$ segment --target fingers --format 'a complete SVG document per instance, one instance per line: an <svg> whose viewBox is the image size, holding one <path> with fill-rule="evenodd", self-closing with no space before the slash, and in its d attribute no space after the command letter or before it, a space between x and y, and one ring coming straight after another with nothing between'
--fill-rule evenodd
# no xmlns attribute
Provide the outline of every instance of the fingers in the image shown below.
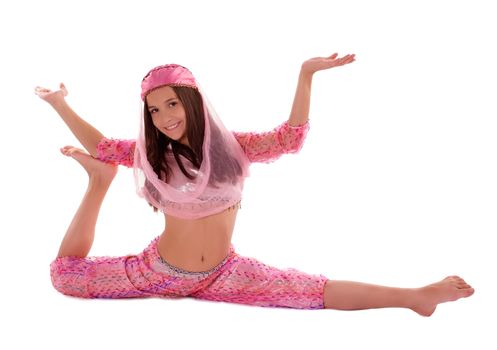
<svg viewBox="0 0 497 350"><path fill-rule="evenodd" d="M37 86L36 86L34 90L36 91L34 92L38 94L43 93L47 93L51 92L51 90L43 87Z"/></svg>
<svg viewBox="0 0 497 350"><path fill-rule="evenodd" d="M348 54L343 57L338 60L345 61L350 61L355 59L355 54Z"/></svg>
<svg viewBox="0 0 497 350"><path fill-rule="evenodd" d="M34 89L34 93L39 97L42 99L45 99L47 95L51 93L51 90L38 86Z"/></svg>
<svg viewBox="0 0 497 350"><path fill-rule="evenodd" d="M342 65L354 62L355 60L355 54L348 54L343 57L336 59L335 59L333 63L336 65Z"/></svg>
<svg viewBox="0 0 497 350"><path fill-rule="evenodd" d="M328 60L329 68L343 65L354 62L355 60L355 54L348 54L342 57L338 58L338 53L335 53L330 56L325 58L326 62Z"/></svg>
<svg viewBox="0 0 497 350"><path fill-rule="evenodd" d="M34 90L36 94L37 93L49 93L53 91L49 89L44 87L38 86L36 86ZM60 83L60 90L61 90L67 94L67 89L64 83Z"/></svg>
<svg viewBox="0 0 497 350"><path fill-rule="evenodd" d="M60 83L60 89L56 91L51 91L53 90L44 87L38 86L35 87L34 92L37 95L48 102L55 100L53 99L57 99L61 96L64 97L68 95L68 93L67 89L63 83Z"/></svg>
<svg viewBox="0 0 497 350"><path fill-rule="evenodd" d="M65 87L64 83L61 82L60 84L60 88L64 95L65 96L67 96L68 92L66 87Z"/></svg>

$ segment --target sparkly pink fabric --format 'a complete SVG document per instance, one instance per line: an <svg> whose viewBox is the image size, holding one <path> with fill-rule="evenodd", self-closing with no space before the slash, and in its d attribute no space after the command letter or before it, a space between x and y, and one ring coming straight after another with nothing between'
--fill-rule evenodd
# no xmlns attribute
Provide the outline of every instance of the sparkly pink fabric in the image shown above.
<svg viewBox="0 0 497 350"><path fill-rule="evenodd" d="M109 163L116 165L122 165L131 168L133 167L134 153L136 142L135 140L108 139L104 137L100 141L97 146L97 159Z"/></svg>
<svg viewBox="0 0 497 350"><path fill-rule="evenodd" d="M173 151L175 143L168 144L171 140L166 137L161 137L165 145L172 147L164 152L167 164L167 171L158 173L149 162L147 148L146 126L154 120L143 108L140 117L140 125L134 152L133 171L137 195L162 212L184 219L196 219L219 213L240 202L245 178L250 176L250 163L243 150L231 132L227 130L208 98L206 93L187 68L177 64L168 64L152 68L142 81L142 97L144 107L148 107L147 95L151 91L167 86L179 86L199 95L201 102L197 113L186 113L192 118L203 118L198 122L203 128L203 136L201 148L197 149L202 160L197 167L195 160L187 156L180 157ZM158 95L163 95L167 90L161 89Z"/></svg>
<svg viewBox="0 0 497 350"><path fill-rule="evenodd" d="M269 163L274 161L279 158L282 154L289 153L298 153L301 149L310 126L309 127L309 119L305 124L294 126L290 126L287 121L278 126L271 131L259 133L249 132L234 132L235 137L244 150L247 156L251 162L260 162Z"/></svg>
<svg viewBox="0 0 497 350"><path fill-rule="evenodd" d="M144 102L145 96L153 90L163 86L172 84L179 85L196 87L198 84L190 71L186 68L177 64L166 64L153 68L155 69L150 70L144 78L141 84L141 97Z"/></svg>
<svg viewBox="0 0 497 350"><path fill-rule="evenodd" d="M229 255L217 266L206 272L189 272L174 267L165 262L159 254L157 248L158 236L139 255L128 255L120 257L61 257L54 260L50 266L52 284L61 294L84 298L127 298L144 297L177 298L189 297L214 301L220 301L266 307L282 307L300 309L324 309L324 288L327 278L323 275L311 275L292 268L280 269L265 264L253 258L240 256L231 244Z"/></svg>
<svg viewBox="0 0 497 350"><path fill-rule="evenodd" d="M302 147L309 128L309 120L304 124L297 126L290 126L286 120L285 122L268 132L257 133L253 132L233 132L233 134L245 152L248 158L252 162L262 162L269 163L274 161L280 157L283 153L298 153ZM97 158L102 161L116 165L122 165L130 168L133 167L134 151L136 140L113 139L103 138L97 146Z"/></svg>

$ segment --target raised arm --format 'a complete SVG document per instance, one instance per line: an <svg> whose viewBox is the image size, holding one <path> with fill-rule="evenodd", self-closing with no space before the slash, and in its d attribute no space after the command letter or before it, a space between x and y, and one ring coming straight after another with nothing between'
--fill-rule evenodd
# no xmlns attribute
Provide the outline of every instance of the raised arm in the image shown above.
<svg viewBox="0 0 497 350"><path fill-rule="evenodd" d="M242 147L251 162L263 162L268 163L277 159L284 153L298 153L302 147L309 128L309 117L311 86L313 74L317 71L348 64L354 61L354 55L347 55L341 58L337 58L338 54L334 54L328 57L318 57L307 60L302 64L295 95L289 119L285 122L269 132L258 133L250 132L233 132L234 136Z"/></svg>
<svg viewBox="0 0 497 350"><path fill-rule="evenodd" d="M68 93L66 87L61 82L59 91L54 91L41 87L36 87L35 92L38 96L50 104L61 117L79 141L93 157L97 157L97 146L104 136L103 134L76 114L68 104L65 99Z"/></svg>
<svg viewBox="0 0 497 350"><path fill-rule="evenodd" d="M355 60L355 55L345 55L344 57L338 58L338 54L336 53L328 57L317 57L307 60L302 64L295 95L289 120L289 125L300 125L305 123L308 119L310 104L311 86L313 74L318 71L340 66L351 63Z"/></svg>

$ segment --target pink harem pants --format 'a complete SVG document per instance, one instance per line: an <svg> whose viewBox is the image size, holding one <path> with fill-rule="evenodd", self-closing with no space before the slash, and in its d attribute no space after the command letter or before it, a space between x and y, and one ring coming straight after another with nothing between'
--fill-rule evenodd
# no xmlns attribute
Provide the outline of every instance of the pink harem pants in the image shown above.
<svg viewBox="0 0 497 350"><path fill-rule="evenodd" d="M139 255L128 255L120 257L58 257L50 265L51 280L55 289L63 294L83 298L123 298L146 297L179 298L190 297L207 300L244 304L267 307L281 307L301 309L324 309L324 286L327 279L324 275L311 275L292 268L280 269L264 264L253 258L238 255L231 244L229 254L221 263L211 270L203 272L189 272L170 265L162 259L157 250L158 236Z"/></svg>

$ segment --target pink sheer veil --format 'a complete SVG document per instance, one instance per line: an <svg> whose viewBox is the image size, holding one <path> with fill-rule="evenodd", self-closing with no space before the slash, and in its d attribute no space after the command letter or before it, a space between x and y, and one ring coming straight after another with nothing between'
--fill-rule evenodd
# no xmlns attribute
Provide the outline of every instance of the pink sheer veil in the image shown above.
<svg viewBox="0 0 497 350"><path fill-rule="evenodd" d="M197 89L202 97L203 113L205 125L200 168L196 168L186 157L178 155L188 173L196 175L193 180L186 177L179 167L171 149L166 150L164 158L171 170L171 174L165 181L156 174L147 157L144 120L145 116L143 108L141 110L139 132L136 143L133 169L137 194L161 211L182 218L194 219L214 214L234 205L240 201L245 177L249 176L249 168L250 162L231 131L227 130L214 109L200 85L187 68L176 64L168 64L153 68L143 79L141 96L143 102L150 91L165 86L184 86Z"/></svg>

